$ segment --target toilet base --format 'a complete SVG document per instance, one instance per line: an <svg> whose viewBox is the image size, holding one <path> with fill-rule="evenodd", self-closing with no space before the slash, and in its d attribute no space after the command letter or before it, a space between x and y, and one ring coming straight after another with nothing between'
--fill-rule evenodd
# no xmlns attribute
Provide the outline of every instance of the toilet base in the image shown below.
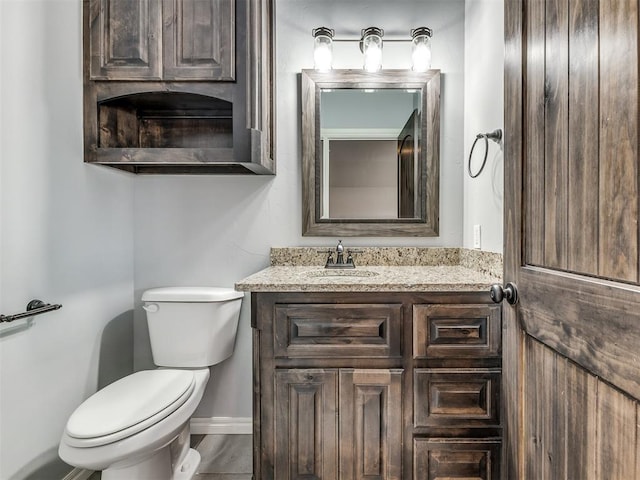
<svg viewBox="0 0 640 480"><path fill-rule="evenodd" d="M102 480L192 480L201 461L200 453L193 449L189 449L186 456L181 464L173 471L169 462L168 447L165 448L159 451L152 457L141 463L132 466L120 468L110 468L102 471L101 476Z"/></svg>
<svg viewBox="0 0 640 480"><path fill-rule="evenodd" d="M201 461L201 456L196 450L189 447L190 434L188 422L178 436L168 445L156 451L149 457L142 459L130 459L126 462L117 464L102 471L101 480L192 480Z"/></svg>

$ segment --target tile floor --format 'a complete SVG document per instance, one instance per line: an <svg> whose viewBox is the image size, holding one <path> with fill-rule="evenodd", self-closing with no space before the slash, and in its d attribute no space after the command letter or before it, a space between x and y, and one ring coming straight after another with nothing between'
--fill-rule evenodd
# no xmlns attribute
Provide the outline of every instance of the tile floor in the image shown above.
<svg viewBox="0 0 640 480"><path fill-rule="evenodd" d="M200 466L194 480L252 480L252 435L192 435L191 444L200 453L202 458ZM94 473L89 480L100 480L100 473Z"/></svg>
<svg viewBox="0 0 640 480"><path fill-rule="evenodd" d="M252 480L252 435L212 435L200 436L192 435L192 444L201 455L202 459L195 480Z"/></svg>

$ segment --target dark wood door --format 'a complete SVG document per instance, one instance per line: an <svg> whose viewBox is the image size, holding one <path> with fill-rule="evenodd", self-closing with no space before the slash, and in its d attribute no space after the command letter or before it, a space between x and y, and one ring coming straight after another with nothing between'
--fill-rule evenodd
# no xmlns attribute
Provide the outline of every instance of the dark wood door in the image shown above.
<svg viewBox="0 0 640 480"><path fill-rule="evenodd" d="M235 0L164 0L163 9L164 20L162 37L163 47L163 79L168 80L234 80L235 76Z"/></svg>
<svg viewBox="0 0 640 480"><path fill-rule="evenodd" d="M229 81L235 79L235 0L90 0L90 75L93 80L215 80Z"/></svg>
<svg viewBox="0 0 640 480"><path fill-rule="evenodd" d="M640 479L640 406L640 290L639 286L638 77L638 1L632 0L505 0L505 280L517 283L520 300L515 306L504 305L504 368L507 412L506 478L512 479Z"/></svg>
<svg viewBox="0 0 640 480"><path fill-rule="evenodd" d="M161 2L157 0L89 0L89 18L90 79L95 80L156 80L161 78L160 44L161 39Z"/></svg>
<svg viewBox="0 0 640 480"><path fill-rule="evenodd" d="M354 369L340 369L340 376L340 480L402 480L402 435L403 431L402 400L402 381L403 371L399 369L378 369L374 370Z"/></svg>
<svg viewBox="0 0 640 480"><path fill-rule="evenodd" d="M338 370L309 369L278 370L275 374L275 443L274 480L290 480L307 478L320 479L338 479Z"/></svg>

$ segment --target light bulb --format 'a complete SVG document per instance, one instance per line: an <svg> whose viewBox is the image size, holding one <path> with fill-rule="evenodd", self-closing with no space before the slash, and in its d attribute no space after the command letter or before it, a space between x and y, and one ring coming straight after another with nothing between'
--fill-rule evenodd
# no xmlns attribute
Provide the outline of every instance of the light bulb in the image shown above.
<svg viewBox="0 0 640 480"><path fill-rule="evenodd" d="M334 31L325 27L320 27L313 30L312 33L314 37L314 67L316 70L325 72L332 70L332 40L334 33Z"/></svg>
<svg viewBox="0 0 640 480"><path fill-rule="evenodd" d="M412 58L412 70L419 72L424 72L431 68L431 44L430 39L432 35L432 31L426 27L420 27L411 31L412 41L412 50L411 54Z"/></svg>
<svg viewBox="0 0 640 480"><path fill-rule="evenodd" d="M382 67L382 48L383 46L382 37L385 33L382 29L374 27L369 27L369 28L362 30L361 49L364 55L364 70L368 72L378 72Z"/></svg>

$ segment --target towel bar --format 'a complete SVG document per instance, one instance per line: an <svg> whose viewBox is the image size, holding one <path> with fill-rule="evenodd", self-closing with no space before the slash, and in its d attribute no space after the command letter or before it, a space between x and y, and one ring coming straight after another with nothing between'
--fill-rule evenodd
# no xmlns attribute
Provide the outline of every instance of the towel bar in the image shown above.
<svg viewBox="0 0 640 480"><path fill-rule="evenodd" d="M0 314L0 323L6 322L10 322L24 318L30 317L51 311L60 309L63 306L60 304L46 304L40 300L35 299L30 301L27 305L26 309L27 311L20 313L12 315L4 315Z"/></svg>

